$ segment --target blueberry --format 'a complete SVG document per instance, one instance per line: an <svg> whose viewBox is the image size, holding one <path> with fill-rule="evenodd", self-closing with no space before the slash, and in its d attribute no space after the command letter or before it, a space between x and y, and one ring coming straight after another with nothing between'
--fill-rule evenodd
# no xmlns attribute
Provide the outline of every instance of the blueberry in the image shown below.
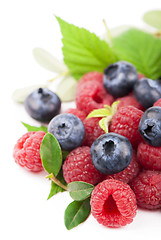
<svg viewBox="0 0 161 240"><path fill-rule="evenodd" d="M40 88L29 94L25 100L24 105L26 110L31 117L41 122L48 123L52 118L58 114L59 114L61 106L61 102L58 96L53 92L46 88Z"/></svg>
<svg viewBox="0 0 161 240"><path fill-rule="evenodd" d="M157 80L153 80L146 78L142 78L135 84L134 89L134 94L136 98L146 110L147 108L151 107L160 97L161 99L161 85L159 81Z"/></svg>
<svg viewBox="0 0 161 240"><path fill-rule="evenodd" d="M117 62L108 66L104 71L103 84L105 88L112 96L117 97L122 97L126 95L132 91L133 89L134 84L136 83L138 79L138 75L136 70L134 66L128 62L120 61L118 62Z"/></svg>
<svg viewBox="0 0 161 240"><path fill-rule="evenodd" d="M151 107L147 109L143 114L139 124L139 131L144 140L149 144L156 147L160 147L161 145L161 107Z"/></svg>
<svg viewBox="0 0 161 240"><path fill-rule="evenodd" d="M97 170L107 175L108 174L112 174L120 172L124 170L130 163L132 159L132 147L130 141L125 137L119 134L113 133L108 133L102 135L94 141L91 147L91 157L93 164Z"/></svg>
<svg viewBox="0 0 161 240"><path fill-rule="evenodd" d="M75 148L80 146L84 138L85 134L85 130L84 125L80 119L76 116L72 114L68 113L62 113L53 118L50 122L48 126L48 132L52 133L57 139L62 149L62 150L67 151L73 150Z"/></svg>

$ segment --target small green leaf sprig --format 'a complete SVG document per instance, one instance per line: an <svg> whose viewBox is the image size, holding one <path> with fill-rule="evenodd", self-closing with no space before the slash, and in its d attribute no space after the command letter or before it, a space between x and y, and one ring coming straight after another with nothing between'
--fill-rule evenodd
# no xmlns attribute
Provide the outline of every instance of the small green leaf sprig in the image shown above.
<svg viewBox="0 0 161 240"><path fill-rule="evenodd" d="M64 220L65 218L65 225L68 230L69 230L75 227L81 223L86 220L90 213L90 196L94 188L94 186L90 184L83 182L72 182L67 185L63 177L62 168L62 152L59 144L56 138L50 133L46 133L42 141L40 149L40 154L42 162L44 168L49 174L46 178L50 179L51 181L51 190L48 199L50 198L59 192L68 191L69 191L70 196L75 200L66 207Z"/></svg>
<svg viewBox="0 0 161 240"><path fill-rule="evenodd" d="M108 133L108 131L109 125L112 119L112 118L116 112L117 110L118 105L120 101L115 101L111 106L111 107L108 105L104 105L104 108L96 109L94 110L90 113L88 115L86 119L88 119L94 117L99 117L102 119L99 122L99 126L106 132L104 133Z"/></svg>
<svg viewBox="0 0 161 240"><path fill-rule="evenodd" d="M62 164L65 159L70 152L62 151L61 152L61 148L55 136L47 132L47 128L44 126L37 127L21 122L26 127L28 131L45 131L46 133L42 141L40 148L40 154L42 163L44 170L49 174L45 177L51 181L51 187L50 192L47 199L48 200L56 194L61 192L68 191L70 195L73 200L67 207L65 211L64 218L64 222L67 229L69 230L77 226L86 220L91 212L90 199L91 194L94 188L94 185L81 181L77 181L67 184L64 179L63 174L62 168Z"/></svg>

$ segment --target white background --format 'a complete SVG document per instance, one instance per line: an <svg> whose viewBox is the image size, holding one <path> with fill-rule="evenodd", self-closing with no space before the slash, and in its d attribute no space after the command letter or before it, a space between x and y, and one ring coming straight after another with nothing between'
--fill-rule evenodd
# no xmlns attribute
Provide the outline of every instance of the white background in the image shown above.
<svg viewBox="0 0 161 240"><path fill-rule="evenodd" d="M143 13L148 10L161 8L160 1L131 1L119 0L105 1L101 0L97 1L51 0L30 0L26 1L22 0L6 0L0 3L0 59L1 63L0 72L0 103L1 121L0 125L1 129L0 134L0 190L1 194L0 203L0 216L1 222L0 235L0 239L31 239L59 239L74 239L78 238L95 239L150 239L152 238L159 239L161 234L161 214L160 210L155 212L139 210L134 222L128 226L118 229L112 229L106 228L98 224L91 215L86 222L74 229L69 231L65 229L64 222L64 211L67 206L72 200L67 193L59 194L47 201L46 200L50 190L50 182L45 179L45 173L31 173L20 167L14 162L12 155L14 143L27 131L22 125L20 121L39 126L39 124L28 116L22 105L16 104L11 100L12 92L17 88L39 83L43 83L54 76L54 74L44 69L37 64L34 59L32 53L33 48L37 47L41 47L47 50L61 60L62 56L61 48L62 46L60 29L54 15L59 16L65 20L78 26L84 27L98 35L102 35L105 31L102 19L104 18L110 28L120 25L125 24L135 25L140 27L144 26L142 19Z"/></svg>

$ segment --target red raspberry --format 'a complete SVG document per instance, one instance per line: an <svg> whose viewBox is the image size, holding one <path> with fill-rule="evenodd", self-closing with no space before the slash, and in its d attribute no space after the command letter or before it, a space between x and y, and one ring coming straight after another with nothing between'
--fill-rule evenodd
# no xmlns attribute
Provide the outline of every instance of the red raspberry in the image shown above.
<svg viewBox="0 0 161 240"><path fill-rule="evenodd" d="M85 129L85 137L83 142L82 145L91 146L92 144L100 135L105 134L104 130L99 126L99 122L101 118L88 118L90 119L85 119L83 122Z"/></svg>
<svg viewBox="0 0 161 240"><path fill-rule="evenodd" d="M131 162L128 167L121 172L114 174L110 175L106 175L105 178L106 179L113 179L111 178L118 180L119 180L125 183L129 183L133 178L137 176L140 170L140 166L136 159L136 155L134 151L133 152L133 156Z"/></svg>
<svg viewBox="0 0 161 240"><path fill-rule="evenodd" d="M15 162L19 164L20 166L24 167L29 170L35 172L43 170L43 168L40 156L40 146L43 138L46 132L40 131L37 132L28 132L25 134L19 139L14 147L13 156L15 160Z"/></svg>
<svg viewBox="0 0 161 240"><path fill-rule="evenodd" d="M142 172L135 178L134 178L130 185L135 193L138 206L148 209L156 209L161 207L161 172L146 170Z"/></svg>
<svg viewBox="0 0 161 240"><path fill-rule="evenodd" d="M154 170L161 170L161 147L155 147L148 144L144 142L141 142L138 146L137 153L137 157L140 163L145 169Z"/></svg>
<svg viewBox="0 0 161 240"><path fill-rule="evenodd" d="M113 117L111 122L110 129L111 132L114 132L124 136L127 137L133 146L133 147L137 147L138 143L142 140L142 138L140 134L138 129L139 123L143 113L142 111L132 106L127 106L119 109Z"/></svg>
<svg viewBox="0 0 161 240"><path fill-rule="evenodd" d="M153 106L157 106L161 107L161 98L157 100L153 105Z"/></svg>
<svg viewBox="0 0 161 240"><path fill-rule="evenodd" d="M109 180L105 180L97 185L93 191L92 193L91 200L91 212L98 222L103 225L109 227L119 227L124 226L127 224L131 223L136 214L137 207L136 202L136 198L134 193L128 184L122 182L117 180L111 179Z"/></svg>
<svg viewBox="0 0 161 240"><path fill-rule="evenodd" d="M90 147L86 146L82 146L84 147L79 147L71 151L68 155L63 165L63 175L66 182L69 183L75 181L83 181L94 185L101 181L103 176L103 174L98 171L94 166L91 159L90 152Z"/></svg>
<svg viewBox="0 0 161 240"><path fill-rule="evenodd" d="M98 82L95 81L91 82L87 81L86 83L82 84L81 89L80 91L77 91L76 98L76 105L79 110L83 111L87 114L89 114L92 110L100 108L103 108L105 104L107 105L111 105L113 101L113 97L109 94L106 91L103 86L103 85Z"/></svg>
<svg viewBox="0 0 161 240"><path fill-rule="evenodd" d="M133 107L137 108L141 110L144 110L143 106L139 103L133 95L128 95L130 96L120 97L122 98L118 98L114 101L120 101L120 103L118 105L118 109L122 107L129 106L135 106Z"/></svg>
<svg viewBox="0 0 161 240"><path fill-rule="evenodd" d="M77 88L78 92L80 88L81 88L82 84L87 83L89 81L91 82L96 81L102 84L103 82L103 73L98 72L96 71L92 71L94 72L89 72L87 73L83 76L82 77L78 82Z"/></svg>
<svg viewBox="0 0 161 240"><path fill-rule="evenodd" d="M66 113L70 113L78 117L79 118L81 118L79 119L83 121L86 117L86 114L84 112L77 109L71 108L70 108L66 111L64 112Z"/></svg>

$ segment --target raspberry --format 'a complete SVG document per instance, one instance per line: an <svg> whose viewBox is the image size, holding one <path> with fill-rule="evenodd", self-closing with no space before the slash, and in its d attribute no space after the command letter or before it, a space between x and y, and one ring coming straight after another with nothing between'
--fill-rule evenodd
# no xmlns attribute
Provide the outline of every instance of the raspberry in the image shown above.
<svg viewBox="0 0 161 240"><path fill-rule="evenodd" d="M40 156L40 146L43 138L46 132L40 131L36 132L28 132L25 134L19 139L14 147L13 154L16 164L17 162L20 166L24 167L29 170L35 172L43 170L43 168Z"/></svg>
<svg viewBox="0 0 161 240"><path fill-rule="evenodd" d="M120 103L118 105L118 109L122 107L129 106L135 106L133 107L137 108L141 110L144 110L143 106L139 103L133 95L129 95L124 97L118 98L114 101L120 101Z"/></svg>
<svg viewBox="0 0 161 240"><path fill-rule="evenodd" d="M137 208L136 202L136 198L134 193L128 184L122 182L117 180L111 179L109 180L105 180L97 185L93 191L92 193L91 200L91 212L94 217L101 224L102 224L107 227L119 227L124 226L132 222L134 217L135 217Z"/></svg>
<svg viewBox="0 0 161 240"><path fill-rule="evenodd" d="M143 113L142 111L132 106L127 106L119 109L113 117L111 122L110 129L111 132L114 132L124 136L127 137L133 146L133 147L137 147L138 143L142 140L142 138L138 130L139 123Z"/></svg>
<svg viewBox="0 0 161 240"><path fill-rule="evenodd" d="M157 100L153 105L153 106L157 106L161 107L161 98Z"/></svg>
<svg viewBox="0 0 161 240"><path fill-rule="evenodd" d="M92 72L86 73L78 82L77 88L78 92L80 88L81 88L82 84L87 83L89 81L91 82L96 81L102 84L103 82L103 73L97 72L98 71L94 71Z"/></svg>
<svg viewBox="0 0 161 240"><path fill-rule="evenodd" d="M82 84L80 91L77 91L76 97L75 102L76 100L76 105L79 110L83 111L87 114L93 110L95 109L102 108L105 104L110 105L113 101L113 97L105 91L104 87L100 83L95 81L91 82L87 81L86 83Z"/></svg>
<svg viewBox="0 0 161 240"><path fill-rule="evenodd" d="M63 165L63 175L66 182L69 183L75 181L83 181L94 185L101 181L103 176L99 171L97 171L92 163L92 162L90 154L90 147L86 146L81 146L83 147L79 147L71 151L68 155Z"/></svg>
<svg viewBox="0 0 161 240"><path fill-rule="evenodd" d="M71 108L70 108L66 111L65 112L65 113L69 113L73 114L79 118L81 118L79 119L83 121L86 117L86 114L84 112L77 109Z"/></svg>
<svg viewBox="0 0 161 240"><path fill-rule="evenodd" d="M85 119L83 122L85 129L85 137L82 145L91 146L94 141L101 135L105 133L103 129L100 128L99 123L100 118L88 118L90 119Z"/></svg>
<svg viewBox="0 0 161 240"><path fill-rule="evenodd" d="M146 170L142 172L135 178L134 178L130 185L135 193L138 206L139 206L146 209L157 209L161 207L161 172Z"/></svg>
<svg viewBox="0 0 161 240"><path fill-rule="evenodd" d="M127 168L126 168L121 172L114 174L110 175L106 175L105 178L106 179L113 179L111 178L118 180L119 180L125 183L129 183L133 178L137 176L140 170L140 166L138 162L137 163L136 154L133 150L133 156L131 161Z"/></svg>
<svg viewBox="0 0 161 240"><path fill-rule="evenodd" d="M137 153L137 157L140 163L145 169L152 170L161 170L161 147L156 147L152 146L147 143L143 142L141 142L138 146Z"/></svg>

